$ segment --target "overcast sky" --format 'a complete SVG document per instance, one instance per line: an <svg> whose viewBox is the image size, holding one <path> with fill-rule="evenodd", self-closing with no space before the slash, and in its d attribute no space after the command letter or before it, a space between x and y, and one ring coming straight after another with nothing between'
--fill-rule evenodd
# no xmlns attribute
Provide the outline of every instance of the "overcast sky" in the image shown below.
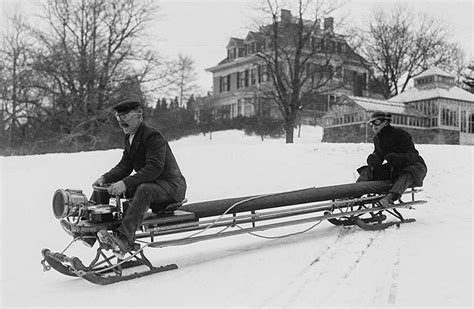
<svg viewBox="0 0 474 309"><path fill-rule="evenodd" d="M205 69L214 66L226 56L225 48L230 37L245 37L246 33L252 28L255 4L257 0L162 0L157 2L160 7L160 21L155 24L153 30L156 34L156 43L162 53L171 57L175 57L180 53L191 56L195 61L199 77L199 83L203 91L211 90L212 80L212 74L204 71ZM474 60L474 28L473 23L474 11L474 0L412 0L407 3L415 11L421 11L442 20L451 27L454 41L460 44L467 56ZM347 0L347 4L338 11L335 17L342 16L347 16L347 22L357 23L363 21L364 17L369 15L375 6L387 6L400 1L396 0ZM20 6L27 13L30 6L31 0L0 0L2 4L0 5L2 24L4 25L5 13L10 13Z"/></svg>

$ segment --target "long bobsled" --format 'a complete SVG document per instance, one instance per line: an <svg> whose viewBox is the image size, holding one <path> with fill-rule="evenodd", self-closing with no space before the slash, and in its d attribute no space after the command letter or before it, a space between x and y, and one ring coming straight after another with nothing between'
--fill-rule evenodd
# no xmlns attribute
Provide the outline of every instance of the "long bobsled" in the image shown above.
<svg viewBox="0 0 474 309"><path fill-rule="evenodd" d="M104 229L113 231L119 226L130 201L108 196L105 188L95 187L93 196L90 200L79 190L60 189L55 192L53 198L53 213L60 222L61 227L72 237L72 242L81 241L90 247L97 245L96 256L87 266L77 257L71 257L65 254L71 243L61 252L54 252L48 249L42 249L44 271L54 269L63 274L82 278L96 284L103 285L136 278L154 273L177 268L175 264L158 267L154 267L144 254L144 249L188 244L200 241L304 223L314 223L313 227L325 220L335 225L356 225L365 230L376 230L415 221L414 219L405 219L399 211L401 209L412 209L414 205L426 203L426 201L414 199L420 189L412 188L403 194L410 196L410 201L405 202L401 199L384 208L378 202L390 189L393 184L387 181L371 181L322 187L317 187L278 193L274 193L192 203L176 203L167 206L165 210L159 213L148 212L136 233L137 243L125 258L118 257L100 244L96 235L99 230ZM141 265L147 266L147 270L138 273L124 274L124 270ZM391 215L395 219L387 222L387 215ZM163 235L169 236L162 240Z"/></svg>

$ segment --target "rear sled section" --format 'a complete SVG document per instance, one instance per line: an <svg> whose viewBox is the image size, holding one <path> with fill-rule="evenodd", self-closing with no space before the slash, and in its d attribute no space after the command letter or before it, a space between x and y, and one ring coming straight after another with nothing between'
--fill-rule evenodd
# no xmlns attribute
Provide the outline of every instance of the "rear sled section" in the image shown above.
<svg viewBox="0 0 474 309"><path fill-rule="evenodd" d="M147 247L156 248L188 244L206 240L254 232L291 225L314 222L315 226L320 222L326 220L335 225L356 225L365 230L376 230L385 229L391 226L416 221L412 219L405 219L399 211L401 209L411 209L416 205L423 204L427 201L416 200L415 195L420 189L411 189L404 193L412 198L409 202L398 201L383 209L378 202L390 188L391 183L379 181L368 182L300 190L280 193L219 200L189 204L178 203L169 206L165 212L158 214L148 213L136 234L137 241L134 248L122 259L98 245L95 258L86 266L79 258L66 256L65 252L73 242L81 241L92 248L97 241L96 233L101 229L114 230L120 224L123 208L121 201L117 200L114 206L108 205L92 205L84 197L78 198L79 192L70 190L69 196L62 189L59 200L60 208L56 202L57 191L53 200L53 209L56 217L61 219L60 223L64 230L73 237L72 242L61 252L53 252L48 249L42 249L43 258L42 262L44 271L53 269L65 275L82 278L98 285L104 285L137 278L148 275L177 268L176 263L155 268L145 256L144 251ZM135 269L140 267L146 270L130 273L129 269ZM173 235L172 239L160 240L163 235ZM387 217L393 218L388 222ZM356 198L350 196L361 196ZM108 211L103 210L108 207Z"/></svg>

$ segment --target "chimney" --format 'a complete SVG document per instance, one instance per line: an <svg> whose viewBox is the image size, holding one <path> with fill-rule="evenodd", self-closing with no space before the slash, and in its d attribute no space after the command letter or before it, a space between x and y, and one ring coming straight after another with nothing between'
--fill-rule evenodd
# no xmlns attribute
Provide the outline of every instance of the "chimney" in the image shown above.
<svg viewBox="0 0 474 309"><path fill-rule="evenodd" d="M328 17L324 19L324 30L331 32L333 32L334 20L334 18L332 17Z"/></svg>
<svg viewBox="0 0 474 309"><path fill-rule="evenodd" d="M281 10L281 19L282 23L290 23L291 21L291 16L292 18L291 12L290 10L282 9Z"/></svg>

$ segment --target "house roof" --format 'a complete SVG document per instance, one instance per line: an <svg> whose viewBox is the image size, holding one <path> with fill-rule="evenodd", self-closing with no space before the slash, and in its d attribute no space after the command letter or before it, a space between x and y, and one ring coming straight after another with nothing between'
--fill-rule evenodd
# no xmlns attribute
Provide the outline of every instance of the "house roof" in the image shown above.
<svg viewBox="0 0 474 309"><path fill-rule="evenodd" d="M454 86L447 88L418 88L414 87L407 90L389 99L388 101L393 102L411 102L430 99L435 98L444 98L457 100L462 101L466 101L474 103L474 94L467 91L456 86Z"/></svg>
<svg viewBox="0 0 474 309"><path fill-rule="evenodd" d="M419 75L414 78L416 79L426 77L426 76L437 75L454 78L454 77L441 69L437 67L432 67L427 70L423 72Z"/></svg>
<svg viewBox="0 0 474 309"><path fill-rule="evenodd" d="M233 46L239 47L244 46L244 40L239 38L231 37L226 47L226 48L235 47Z"/></svg>
<svg viewBox="0 0 474 309"><path fill-rule="evenodd" d="M425 115L411 106L408 106L402 103L395 102L391 102L384 100L380 100L371 98L352 96L347 97L363 109L370 112L378 110L389 113L394 114L400 114L419 117L425 117Z"/></svg>
<svg viewBox="0 0 474 309"><path fill-rule="evenodd" d="M261 41L265 41L265 36L261 33L259 32L249 31L244 41L245 42L253 41L253 40L261 42Z"/></svg>

